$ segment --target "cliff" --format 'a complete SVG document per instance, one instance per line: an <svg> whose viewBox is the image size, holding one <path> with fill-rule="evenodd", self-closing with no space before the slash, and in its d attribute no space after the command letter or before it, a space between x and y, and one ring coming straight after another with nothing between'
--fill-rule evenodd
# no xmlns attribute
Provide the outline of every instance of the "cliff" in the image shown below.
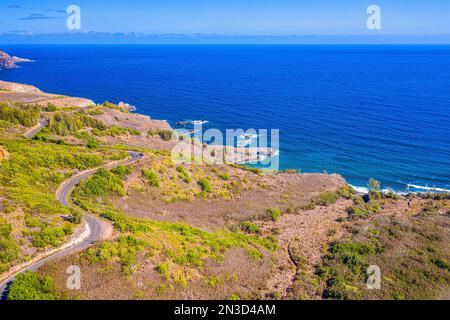
<svg viewBox="0 0 450 320"><path fill-rule="evenodd" d="M21 58L13 56L11 56L5 52L4 51L0 51L0 69L12 69L17 67L17 63L27 62L31 62L31 60Z"/></svg>

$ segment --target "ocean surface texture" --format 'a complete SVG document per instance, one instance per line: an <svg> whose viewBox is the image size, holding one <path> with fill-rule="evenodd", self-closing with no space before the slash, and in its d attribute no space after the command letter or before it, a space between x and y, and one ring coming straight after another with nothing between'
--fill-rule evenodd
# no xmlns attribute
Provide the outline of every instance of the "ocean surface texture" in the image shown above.
<svg viewBox="0 0 450 320"><path fill-rule="evenodd" d="M90 98L97 102L108 100L114 102L124 101L137 107L137 112L174 123L186 119L209 120L206 128L233 129L280 129L280 167L299 169L303 172L324 172L342 174L353 186L366 187L370 177L380 180L383 187L403 191L412 184L411 191L428 191L427 187L450 189L450 46L172 46L3 46L1 49L13 55L37 60L16 70L0 71L0 80L32 84L45 91Z"/></svg>

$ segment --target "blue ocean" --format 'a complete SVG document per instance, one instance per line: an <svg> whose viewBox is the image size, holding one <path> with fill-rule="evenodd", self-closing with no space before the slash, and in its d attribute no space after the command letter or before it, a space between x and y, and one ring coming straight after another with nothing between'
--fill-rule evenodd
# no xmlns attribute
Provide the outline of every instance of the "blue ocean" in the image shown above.
<svg viewBox="0 0 450 320"><path fill-rule="evenodd" d="M305 172L341 173L353 186L366 187L368 179L372 177L381 181L383 187L403 191L426 191L434 188L450 189L450 46L346 46L232 45L188 45L56 46L46 45L24 46L14 45L0 48L8 53L36 61L15 70L0 71L0 80L32 84L45 91L89 98L97 102L108 100L114 102L124 101L137 107L137 111L157 119L166 119L172 124L183 119L201 119L209 121L207 127L226 129L280 129L280 168L293 168Z"/></svg>

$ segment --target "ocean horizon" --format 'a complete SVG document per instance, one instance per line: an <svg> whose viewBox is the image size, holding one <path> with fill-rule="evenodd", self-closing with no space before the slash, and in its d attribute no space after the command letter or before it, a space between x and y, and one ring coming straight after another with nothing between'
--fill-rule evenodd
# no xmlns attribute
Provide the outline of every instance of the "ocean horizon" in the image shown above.
<svg viewBox="0 0 450 320"><path fill-rule="evenodd" d="M137 107L136 112L167 121L172 125L186 119L200 119L209 121L204 128L233 129L280 129L280 169L296 169L302 172L323 172L340 174L352 185L359 189L366 188L370 177L380 181L383 189L389 188L399 192L414 191L448 191L450 187L450 46L440 45L154 45L3 45L1 49L13 55L35 60L15 70L0 70L0 80L31 84L44 91L89 98L98 103L108 100L115 103L123 101Z"/></svg>

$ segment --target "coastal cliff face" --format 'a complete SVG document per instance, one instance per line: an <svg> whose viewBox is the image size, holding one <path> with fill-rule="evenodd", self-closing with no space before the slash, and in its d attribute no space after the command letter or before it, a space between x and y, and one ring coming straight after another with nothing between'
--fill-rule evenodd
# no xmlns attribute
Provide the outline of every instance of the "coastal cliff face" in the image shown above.
<svg viewBox="0 0 450 320"><path fill-rule="evenodd" d="M31 62L31 60L21 58L13 56L11 56L5 52L0 50L0 69L12 69L17 67L16 63L27 62Z"/></svg>

